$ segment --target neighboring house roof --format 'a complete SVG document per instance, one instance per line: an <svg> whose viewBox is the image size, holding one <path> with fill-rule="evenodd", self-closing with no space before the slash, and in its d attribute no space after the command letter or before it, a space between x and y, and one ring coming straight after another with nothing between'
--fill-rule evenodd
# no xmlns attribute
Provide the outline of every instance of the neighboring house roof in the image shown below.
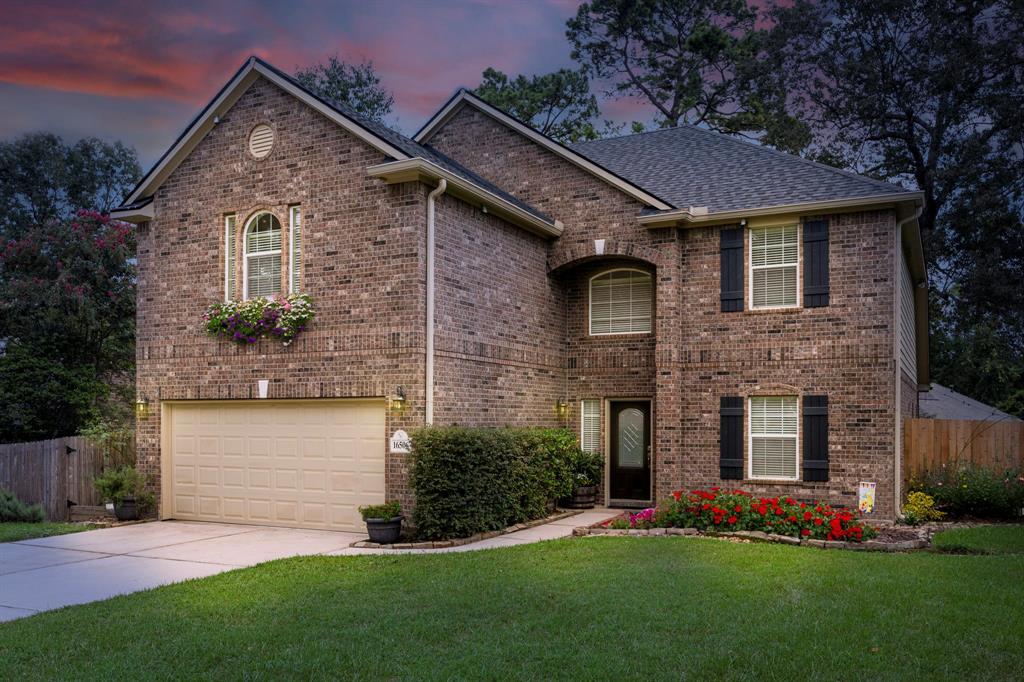
<svg viewBox="0 0 1024 682"><path fill-rule="evenodd" d="M414 140L419 143L427 144L432 136L448 121L465 106L470 106L512 129L587 172L617 188L641 202L658 210L667 210L675 207L649 188L644 188L627 178L621 176L601 163L589 158L537 131L528 124L486 102L465 88L460 88L421 128L414 136Z"/></svg>
<svg viewBox="0 0 1024 682"><path fill-rule="evenodd" d="M136 217L152 217L151 207L147 216L142 210L148 205L154 192L204 137L250 85L261 76L308 104L394 160L424 159L428 166L441 168L450 180L466 186L476 198L501 205L507 217L527 216L531 227L547 225L551 234L561 233L561 225L549 216L501 189L436 150L424 146L376 121L366 118L344 103L321 96L305 88L292 77L253 55L247 61L213 99L191 122L132 191L123 204L112 212L112 216L124 219Z"/></svg>
<svg viewBox="0 0 1024 682"><path fill-rule="evenodd" d="M919 392L919 410L922 417L941 419L999 421L1021 421L1015 417L934 382L930 390Z"/></svg>
<svg viewBox="0 0 1024 682"><path fill-rule="evenodd" d="M891 195L894 200L905 200L917 194L896 185L872 179L722 134L686 125L643 133L572 144L570 148L632 182L680 207L700 207L709 213L850 199L874 198Z"/></svg>

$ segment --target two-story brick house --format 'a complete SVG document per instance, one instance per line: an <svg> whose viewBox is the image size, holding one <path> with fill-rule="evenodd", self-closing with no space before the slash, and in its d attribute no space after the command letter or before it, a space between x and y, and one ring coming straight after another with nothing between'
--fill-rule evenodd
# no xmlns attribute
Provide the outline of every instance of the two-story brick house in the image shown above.
<svg viewBox="0 0 1024 682"><path fill-rule="evenodd" d="M876 482L878 515L893 516L899 495L899 420L916 413L918 385L927 382L925 275L917 222L921 195L696 128L682 127L565 147L461 90L411 139L308 92L286 75L254 57L245 64L143 179L115 216L138 223L138 393L150 409L137 428L140 466L158 481L161 517L347 529L359 528L356 506L391 498L414 504L407 478L407 455L389 448L389 436L429 424L570 426L607 461L602 499L612 505L644 506L681 487L720 485L854 504L859 481ZM299 291L312 295L318 312L314 322L288 347L267 339L245 348L202 333L202 314L211 302Z"/></svg>

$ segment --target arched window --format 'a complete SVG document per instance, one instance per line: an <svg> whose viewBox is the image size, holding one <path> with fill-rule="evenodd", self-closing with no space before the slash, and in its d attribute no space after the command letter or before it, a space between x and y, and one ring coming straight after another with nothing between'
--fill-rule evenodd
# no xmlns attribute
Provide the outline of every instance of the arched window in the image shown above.
<svg viewBox="0 0 1024 682"><path fill-rule="evenodd" d="M590 335L600 335L642 333L650 333L652 328L652 278L650 274L639 270L625 269L618 269L605 272L590 279Z"/></svg>
<svg viewBox="0 0 1024 682"><path fill-rule="evenodd" d="M245 228L244 295L245 299L270 296L280 293L281 289L281 226L279 220L270 212L262 212L252 217Z"/></svg>

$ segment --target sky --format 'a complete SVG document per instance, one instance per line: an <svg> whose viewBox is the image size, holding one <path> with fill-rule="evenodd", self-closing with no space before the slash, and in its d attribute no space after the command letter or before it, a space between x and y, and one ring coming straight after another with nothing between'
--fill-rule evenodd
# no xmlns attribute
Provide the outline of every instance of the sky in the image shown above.
<svg viewBox="0 0 1024 682"><path fill-rule="evenodd" d="M345 61L372 60L384 86L394 93L396 107L389 123L408 134L414 132L459 86L476 87L484 69L490 65L512 75L543 73L573 65L564 24L574 13L579 0L422 0L348 1L308 0L248 2L237 0L179 0L174 2L53 0L0 1L0 140L31 131L48 130L72 140L87 136L123 141L137 148L142 165L147 168L252 53L290 73L336 53ZM603 117L621 121L650 118L644 107L634 101L603 101Z"/></svg>

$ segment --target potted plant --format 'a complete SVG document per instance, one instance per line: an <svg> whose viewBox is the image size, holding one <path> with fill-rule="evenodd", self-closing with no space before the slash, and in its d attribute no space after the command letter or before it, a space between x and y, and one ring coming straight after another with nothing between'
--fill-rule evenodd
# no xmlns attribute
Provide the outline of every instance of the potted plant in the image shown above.
<svg viewBox="0 0 1024 682"><path fill-rule="evenodd" d="M572 509L586 509L595 507L597 487L600 481L603 464L603 459L601 455L577 449L571 459L572 477L574 486L572 496L563 502L563 506Z"/></svg>
<svg viewBox="0 0 1024 682"><path fill-rule="evenodd" d="M363 506L358 509L367 527L370 541L379 544L390 544L395 542L400 538L402 520L400 503L396 501L377 505Z"/></svg>
<svg viewBox="0 0 1024 682"><path fill-rule="evenodd" d="M116 518L121 521L135 520L151 508L155 500L154 495L146 490L146 477L131 466L108 469L94 480L94 486L104 502L113 503Z"/></svg>

